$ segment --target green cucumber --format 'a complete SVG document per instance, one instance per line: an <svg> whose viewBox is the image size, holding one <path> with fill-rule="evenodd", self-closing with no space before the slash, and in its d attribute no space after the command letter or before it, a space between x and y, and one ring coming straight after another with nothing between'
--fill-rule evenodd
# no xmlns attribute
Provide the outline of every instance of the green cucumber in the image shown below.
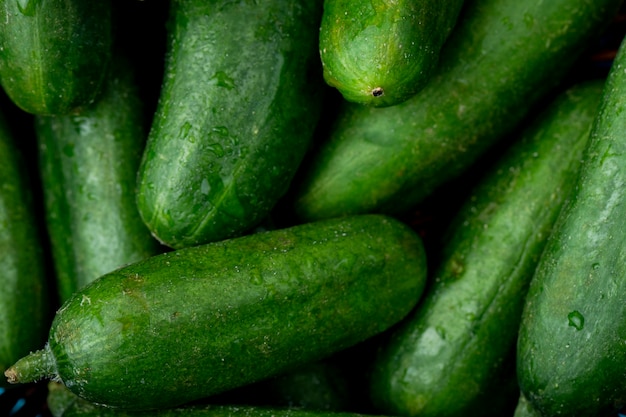
<svg viewBox="0 0 626 417"><path fill-rule="evenodd" d="M295 226L187 248L158 255L106 274L73 295L60 309L54 319L46 347L20 360L4 373L10 381L21 383L48 377L61 381L76 394L90 401L124 409L156 409L178 405L263 379L327 356L381 332L402 319L416 305L425 284L425 255L421 238L404 223L382 215L363 215Z"/></svg>
<svg viewBox="0 0 626 417"><path fill-rule="evenodd" d="M403 0L391 2L378 0L369 2L357 0L325 0L319 36L319 46L324 78L329 85L337 88L346 100L379 107L399 104L415 94L427 84L438 67L440 50L455 25L464 0Z"/></svg>
<svg viewBox="0 0 626 417"><path fill-rule="evenodd" d="M37 219L30 171L26 171L23 157L15 142L16 136L2 113L0 119L0 271L0 370L4 371L18 359L34 349L38 348L46 339L46 330L49 323L49 304L46 273L47 262L44 256L44 236ZM7 383L3 381L0 387L8 387Z"/></svg>
<svg viewBox="0 0 626 417"><path fill-rule="evenodd" d="M56 116L35 116L35 124L39 150L39 163L43 189L47 223L57 279L59 296L62 303L77 290L100 276L121 266L161 252L159 244L152 236L140 217L135 201L136 177L145 142L143 105L135 84L133 68L121 57L115 57L102 94L96 102L86 108L78 115Z"/></svg>
<svg viewBox="0 0 626 417"><path fill-rule="evenodd" d="M277 407L264 407L240 405L204 405L196 404L167 409L163 409L151 411L136 411L122 410L105 407L88 402L73 394L61 384L51 382L49 385L48 402L50 411L53 417L366 417L366 415L350 412L338 412L316 411L295 408Z"/></svg>
<svg viewBox="0 0 626 417"><path fill-rule="evenodd" d="M0 83L12 101L24 111L34 114L67 114L78 111L97 97L106 73L111 53L112 37L111 0L86 1L80 0L1 0L0 5L0 46Z"/></svg>
<svg viewBox="0 0 626 417"><path fill-rule="evenodd" d="M598 80L574 86L556 98L528 127L519 138L477 184L450 224L446 241L439 256L440 260L430 277L432 283L419 306L381 346L371 378L371 393L374 404L385 414L422 417L471 415L470 410L485 407L484 394L489 395L490 384L514 350L526 291L548 235L562 206L573 189L583 153L602 94L603 81Z"/></svg>
<svg viewBox="0 0 626 417"><path fill-rule="evenodd" d="M580 176L570 203L562 211L531 283L527 298L517 348L519 386L527 399L542 415L600 416L611 413L626 404L626 301L624 297L626 293L626 234L622 233L626 211L626 126L626 42L623 42L609 72L601 104L584 158Z"/></svg>
<svg viewBox="0 0 626 417"><path fill-rule="evenodd" d="M351 395L351 386L345 371L327 358L323 360L316 361L302 365L285 373L278 375L222 393L206 400L212 404L233 404L272 407L296 407L301 409L327 411L353 411L353 399ZM358 401L362 402L362 397Z"/></svg>
<svg viewBox="0 0 626 417"><path fill-rule="evenodd" d="M244 234L264 218L286 191L309 145L320 114L323 83L317 51L317 40L322 8L321 1L296 0L288 1L273 0L266 3L221 1L212 2L174 0L170 11L169 38L164 83L139 174L138 206L143 219L155 236L164 244L177 249Z"/></svg>
<svg viewBox="0 0 626 417"><path fill-rule="evenodd" d="M402 213L414 207L441 185L458 177L499 140L511 133L536 104L561 82L568 71L589 45L612 20L622 2L618 0L587 1L580 0L522 1L516 0L468 0L457 24L443 50L438 73L424 89L406 102L387 108L377 108L347 103L339 113L330 133L310 155L299 174L288 202L301 222L344 215L371 212Z"/></svg>

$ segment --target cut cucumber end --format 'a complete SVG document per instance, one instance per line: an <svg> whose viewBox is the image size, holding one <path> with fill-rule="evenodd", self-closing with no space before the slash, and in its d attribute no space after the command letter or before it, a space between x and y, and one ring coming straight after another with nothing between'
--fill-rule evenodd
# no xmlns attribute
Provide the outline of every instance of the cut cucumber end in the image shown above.
<svg viewBox="0 0 626 417"><path fill-rule="evenodd" d="M56 373L56 369L53 358L50 351L46 345L46 348L33 352L19 360L5 371L4 374L10 384L19 384L33 382L47 378L52 378Z"/></svg>

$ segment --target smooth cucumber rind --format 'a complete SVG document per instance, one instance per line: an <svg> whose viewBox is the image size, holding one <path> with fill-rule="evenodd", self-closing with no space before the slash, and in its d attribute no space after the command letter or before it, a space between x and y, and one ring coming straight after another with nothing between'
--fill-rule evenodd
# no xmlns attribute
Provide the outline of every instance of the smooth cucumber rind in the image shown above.
<svg viewBox="0 0 626 417"><path fill-rule="evenodd" d="M0 360L0 372L3 372L22 356L37 348L46 339L46 331L49 321L49 307L48 290L44 252L44 235L37 220L30 171L26 170L23 157L14 140L14 133L4 115L0 113L0 177L3 181L0 185L0 272ZM7 387L6 381L1 381L0 387Z"/></svg>
<svg viewBox="0 0 626 417"><path fill-rule="evenodd" d="M420 237L406 225L388 217L371 215L296 226L292 228L259 233L158 255L117 270L96 280L70 298L58 312L53 322L46 351L55 358L58 378L75 393L93 402L128 409L154 409L181 404L283 372L295 366L319 359L383 331L404 317L418 301L425 282L426 260ZM26 375L24 382L37 379L38 362L25 357L11 368L12 375Z"/></svg>
<svg viewBox="0 0 626 417"><path fill-rule="evenodd" d="M294 213L303 221L369 212L401 213L411 209L443 184L459 176L500 139L511 133L535 104L560 82L589 44L598 36L616 14L622 1L616 0L596 2L562 0L547 2L521 2L514 0L473 0L468 2L442 53L440 68L437 74L422 91L403 103L387 108L376 108L348 103L338 114L330 133L310 156L301 171L292 202Z"/></svg>
<svg viewBox="0 0 626 417"><path fill-rule="evenodd" d="M260 222L285 193L309 145L319 116L324 83L318 68L317 37L321 8L320 1L270 2L261 7L251 2L186 2L174 1L170 12L168 57L161 97L138 176L138 205L144 222L161 242L173 248L180 248L241 235Z"/></svg>
<svg viewBox="0 0 626 417"><path fill-rule="evenodd" d="M16 1L3 1L0 5L0 19L3 23L0 28L0 83L11 100L24 111L34 114L67 114L78 111L97 97L106 74L111 54L112 37L111 4L109 0L91 2L68 0L57 0L47 1L33 0L28 2Z"/></svg>
<svg viewBox="0 0 626 417"><path fill-rule="evenodd" d="M504 363L514 349L526 291L548 236L562 206L573 190L582 157L603 90L603 82L599 80L574 86L563 93L530 124L517 140L478 182L450 224L446 241L430 279L432 283L415 312L394 332L374 363L371 394L374 402L383 413L406 416L462 416L470 414L488 394L492 383Z"/></svg>
<svg viewBox="0 0 626 417"><path fill-rule="evenodd" d="M158 253L162 250L141 219L136 204L136 176L145 143L143 104L136 85L134 69L121 55L113 58L102 93L97 100L77 115L35 116L35 125L39 155L39 167L43 189L47 227L50 236L60 302L64 302L78 289L102 275L124 265Z"/></svg>
<svg viewBox="0 0 626 417"><path fill-rule="evenodd" d="M624 117L626 86L626 52L622 43L607 79L603 97L584 157L580 176L571 200L561 214L531 283L524 310L517 347L517 369L522 393L539 412L546 415L608 415L626 404L626 393L623 382L626 376L626 303L624 297L626 290L623 278L626 273L626 238L620 232L626 212L624 201L626 190L626 121Z"/></svg>
<svg viewBox="0 0 626 417"><path fill-rule="evenodd" d="M320 27L319 46L324 78L329 85L337 88L347 101L379 107L395 105L404 101L423 88L435 72L439 62L440 50L455 24L463 3L463 0L439 1L397 1L392 3L380 1L366 2L350 0L327 0L324 4L324 10Z"/></svg>

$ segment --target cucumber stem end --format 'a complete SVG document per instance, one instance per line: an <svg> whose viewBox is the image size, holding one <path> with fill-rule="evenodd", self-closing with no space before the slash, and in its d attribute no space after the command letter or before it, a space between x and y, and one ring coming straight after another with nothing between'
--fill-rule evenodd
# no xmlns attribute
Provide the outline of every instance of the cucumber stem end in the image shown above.
<svg viewBox="0 0 626 417"><path fill-rule="evenodd" d="M4 372L8 382L12 384L18 384L38 381L38 380L52 377L56 374L54 360L47 345L44 349L38 350L20 359L13 365Z"/></svg>

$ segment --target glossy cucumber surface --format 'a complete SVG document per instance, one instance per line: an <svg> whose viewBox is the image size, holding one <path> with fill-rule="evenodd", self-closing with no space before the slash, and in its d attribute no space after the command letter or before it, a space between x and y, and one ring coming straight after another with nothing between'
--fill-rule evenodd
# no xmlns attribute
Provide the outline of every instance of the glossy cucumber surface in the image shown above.
<svg viewBox="0 0 626 417"><path fill-rule="evenodd" d="M371 394L375 403L384 414L428 417L443 416L466 416L485 409L492 382L514 349L526 291L555 219L574 188L582 157L603 91L603 82L599 80L574 86L561 94L532 122L516 141L479 181L450 224L439 262L430 276L431 284L417 309L383 345L374 366Z"/></svg>
<svg viewBox="0 0 626 417"><path fill-rule="evenodd" d="M264 2L196 1L172 1L168 26L169 39L165 75L159 103L139 173L138 205L144 222L161 242L173 248L181 248L244 234L264 218L286 191L310 143L320 112L323 82L317 49L318 30L322 7L321 1L297 0Z"/></svg>
<svg viewBox="0 0 626 417"><path fill-rule="evenodd" d="M136 204L136 177L146 138L144 123L143 106L136 87L134 69L122 56L116 57L100 98L78 115L56 116L36 116L35 124L38 143L40 172L43 186L47 225L51 241L60 301L64 302L77 290L102 275L122 266L158 253L162 250L141 219Z"/></svg>
<svg viewBox="0 0 626 417"><path fill-rule="evenodd" d="M18 150L15 131L5 118L4 114L0 114L0 371L4 371L18 359L34 349L39 348L46 338L47 328L49 324L49 299L46 270L47 263L44 257L44 235L36 216L33 194L33 184L30 177L30 171L25 169L23 154ZM1 381L0 387L8 387L7 381Z"/></svg>
<svg viewBox="0 0 626 417"><path fill-rule="evenodd" d="M623 382L626 377L626 234L622 233L626 209L626 72L626 47L622 44L608 76L602 101L583 160L580 177L571 201L561 213L531 284L527 298L517 346L518 362L517 370L522 392L531 404L543 415L566 415L593 416L610 415L626 404L626 390Z"/></svg>
<svg viewBox="0 0 626 417"><path fill-rule="evenodd" d="M319 46L324 78L328 84L338 89L345 99L357 103L381 107L399 104L421 90L431 78L438 68L440 51L456 22L464 0L401 0L392 2L380 0L366 2L359 0L326 0L319 34Z"/></svg>
<svg viewBox="0 0 626 417"><path fill-rule="evenodd" d="M401 213L411 209L445 183L459 176L500 139L511 133L535 105L560 82L583 52L612 20L622 2L618 0L587 1L581 0L525 1L511 0L468 0L442 54L440 70L424 89L402 104L386 108L374 108L349 103L340 111L328 136L320 138L319 148L308 159L302 169L292 197L294 211L302 221L369 212Z"/></svg>
<svg viewBox="0 0 626 417"><path fill-rule="evenodd" d="M87 1L79 0L1 0L0 5L0 41L0 83L12 101L24 111L34 114L68 114L79 110L93 101L99 93L106 74L110 58L113 33L110 0Z"/></svg>
<svg viewBox="0 0 626 417"><path fill-rule="evenodd" d="M11 382L24 382L51 377L63 382L73 392L93 402L125 409L156 409L179 405L284 372L296 366L320 359L386 330L406 315L419 300L425 282L426 260L421 238L405 224L385 216L365 215L295 226L164 253L117 270L98 279L73 295L56 314L45 348L23 358L5 373Z"/></svg>

